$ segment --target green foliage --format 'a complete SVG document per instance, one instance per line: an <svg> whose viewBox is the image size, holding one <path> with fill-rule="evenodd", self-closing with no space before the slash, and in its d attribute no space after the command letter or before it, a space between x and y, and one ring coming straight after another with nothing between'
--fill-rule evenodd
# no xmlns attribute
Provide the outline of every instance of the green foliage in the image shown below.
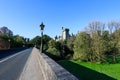
<svg viewBox="0 0 120 80"><path fill-rule="evenodd" d="M0 38L1 38L7 41L9 37L10 36L8 36L4 34L0 34Z"/></svg>
<svg viewBox="0 0 120 80"><path fill-rule="evenodd" d="M65 60L72 60L73 56L72 54L68 54L65 56Z"/></svg>
<svg viewBox="0 0 120 80"><path fill-rule="evenodd" d="M67 44L66 45L69 51L69 52L68 56L70 54L72 57L74 53L73 49L74 47L75 35L73 35L67 40Z"/></svg>
<svg viewBox="0 0 120 80"><path fill-rule="evenodd" d="M34 37L34 38L30 40L29 44L36 46L38 49L40 47L41 41L41 37L39 36L38 36Z"/></svg>
<svg viewBox="0 0 120 80"><path fill-rule="evenodd" d="M27 44L25 38L21 36L17 35L13 36L9 36L4 34L0 34L0 38L1 38L5 41L7 42L5 43L9 43L11 49L12 48L19 48L24 46L28 46L25 44Z"/></svg>
<svg viewBox="0 0 120 80"><path fill-rule="evenodd" d="M58 47L57 42L54 40L50 40L48 43L49 48L48 48L46 52L56 56L61 57L61 53L59 49L57 49Z"/></svg>
<svg viewBox="0 0 120 80"><path fill-rule="evenodd" d="M67 41L56 41L52 39L51 39L48 44L49 47L46 52L50 54L54 55L60 58L61 59L70 59L72 56L73 55L67 46Z"/></svg>
<svg viewBox="0 0 120 80"><path fill-rule="evenodd" d="M60 47L59 43L52 39L48 42L48 48L45 53L50 57L56 61L60 60L61 58L61 54Z"/></svg>
<svg viewBox="0 0 120 80"><path fill-rule="evenodd" d="M41 37L39 36L38 36L34 37L34 38L30 40L29 44L30 44L37 47L38 48L40 48L41 42ZM43 43L43 49L44 53L48 48L48 44L50 43L48 43L51 39L52 38L47 35L43 35L42 39Z"/></svg>
<svg viewBox="0 0 120 80"><path fill-rule="evenodd" d="M109 37L111 37L108 32L109 31L103 31L101 36L100 34L99 36L98 31L94 31L92 34L92 36L91 36L85 32L78 33L76 36L76 38L74 42L74 57L73 57L75 60L86 61L101 63L106 63L107 61L106 62L107 58L107 55L110 55L111 51L114 51L115 48L113 44L113 40L111 43L111 38Z"/></svg>
<svg viewBox="0 0 120 80"><path fill-rule="evenodd" d="M49 48L53 48L56 47L56 42L54 40L50 40L48 43Z"/></svg>
<svg viewBox="0 0 120 80"><path fill-rule="evenodd" d="M120 53L120 36L119 38L120 32L120 27L118 22L112 22L108 24L108 30L110 31L104 30L105 26L105 24L98 21L93 21L95 22L91 22L88 26L88 28L87 32L81 32L77 34L74 42L74 57L72 57L76 60L84 61L88 61L98 63L107 63L109 62L107 58L109 57L107 56L111 56L112 60L114 61L111 61L115 63L119 62L117 58L117 57Z"/></svg>
<svg viewBox="0 0 120 80"><path fill-rule="evenodd" d="M74 59L83 61L87 61L89 56L88 54L90 54L90 45L91 41L90 43L90 38L89 34L88 34L84 32L80 32L82 33L78 33L74 42Z"/></svg>
<svg viewBox="0 0 120 80"><path fill-rule="evenodd" d="M95 33L92 35L92 52L93 50L92 54L94 54L91 56L94 56L93 59L94 62L101 62L99 63L104 62L106 62L105 57L106 50L107 52L108 50L109 43L108 45L109 41L108 42L109 39L106 37L104 37L105 36L108 36L104 34L102 38L102 36L101 36ZM105 40L107 39L108 39L108 40Z"/></svg>
<svg viewBox="0 0 120 80"><path fill-rule="evenodd" d="M43 35L43 39L42 37L43 41L43 51L45 52L48 48L49 41L52 39L51 37L47 35Z"/></svg>
<svg viewBox="0 0 120 80"><path fill-rule="evenodd" d="M10 39L11 47L17 47L17 48L26 46L26 42L24 37L17 35L14 36Z"/></svg>
<svg viewBox="0 0 120 80"><path fill-rule="evenodd" d="M69 49L73 50L75 37L74 35L70 37L67 41L67 45Z"/></svg>
<svg viewBox="0 0 120 80"><path fill-rule="evenodd" d="M59 50L58 50L54 47L50 47L49 49L48 47L47 53L49 53L56 56L60 57L60 53Z"/></svg>

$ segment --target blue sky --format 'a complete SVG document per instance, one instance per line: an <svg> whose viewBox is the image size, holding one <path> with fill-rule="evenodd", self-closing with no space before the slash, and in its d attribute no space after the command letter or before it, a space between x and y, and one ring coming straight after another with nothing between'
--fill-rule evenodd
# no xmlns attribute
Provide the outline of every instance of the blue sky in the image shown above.
<svg viewBox="0 0 120 80"><path fill-rule="evenodd" d="M14 33L14 35L18 34L25 37L30 38L32 38L38 35L40 35L40 30L39 26L41 23L42 21L45 25L45 28L44 33L54 38L57 35L61 35L61 30L62 26L70 29L70 33L74 33L75 34L79 31L85 30L84 29L84 27L87 26L88 23L95 20L99 20L103 22L107 22L111 20L120 20L120 0L0 0L0 27L5 26L12 30Z"/></svg>

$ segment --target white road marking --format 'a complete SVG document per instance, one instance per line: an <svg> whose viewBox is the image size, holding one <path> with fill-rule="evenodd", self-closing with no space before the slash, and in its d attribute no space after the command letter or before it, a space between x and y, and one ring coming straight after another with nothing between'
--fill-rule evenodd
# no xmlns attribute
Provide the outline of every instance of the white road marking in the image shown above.
<svg viewBox="0 0 120 80"><path fill-rule="evenodd" d="M24 52L24 50L22 51L17 53L10 56L1 60L0 59L0 63L7 61L7 60L16 56L22 53L23 52ZM27 50L27 49L26 48L26 50Z"/></svg>

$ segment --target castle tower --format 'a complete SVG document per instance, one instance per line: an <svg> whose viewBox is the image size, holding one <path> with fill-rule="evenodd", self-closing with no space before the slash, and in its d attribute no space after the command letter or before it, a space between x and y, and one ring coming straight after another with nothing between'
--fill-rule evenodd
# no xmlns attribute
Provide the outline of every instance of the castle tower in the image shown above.
<svg viewBox="0 0 120 80"><path fill-rule="evenodd" d="M62 40L68 40L69 38L69 29L65 28L65 30L63 26L62 28Z"/></svg>

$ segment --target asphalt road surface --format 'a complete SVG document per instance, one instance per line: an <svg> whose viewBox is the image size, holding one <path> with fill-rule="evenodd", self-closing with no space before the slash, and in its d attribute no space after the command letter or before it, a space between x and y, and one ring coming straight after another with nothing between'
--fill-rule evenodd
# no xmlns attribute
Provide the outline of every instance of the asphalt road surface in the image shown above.
<svg viewBox="0 0 120 80"><path fill-rule="evenodd" d="M17 53L18 54L15 54L1 60L0 61L0 80L16 80L20 77L20 73L21 74L26 63L29 56L30 55L33 48L28 48L30 49L27 49Z"/></svg>
<svg viewBox="0 0 120 80"><path fill-rule="evenodd" d="M27 49L27 47L22 47L24 48L12 49L4 50L0 50L0 60L3 59L4 59L4 58L17 53L23 50Z"/></svg>

